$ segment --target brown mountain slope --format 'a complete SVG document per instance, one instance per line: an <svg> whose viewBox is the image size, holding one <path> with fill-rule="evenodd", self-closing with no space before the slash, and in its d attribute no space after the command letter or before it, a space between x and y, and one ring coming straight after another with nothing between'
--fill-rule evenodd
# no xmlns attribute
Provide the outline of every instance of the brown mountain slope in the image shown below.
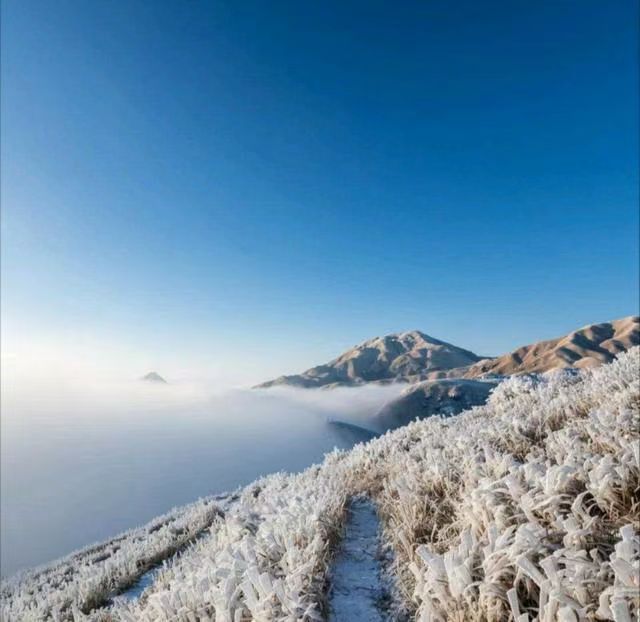
<svg viewBox="0 0 640 622"><path fill-rule="evenodd" d="M640 317L630 316L615 321L589 325L562 337L536 343L521 347L514 351L493 359L487 359L474 364L465 369L451 370L446 373L448 377L460 376L467 378L474 378L489 374L502 375L543 372L558 368L580 368L591 367L611 362L617 354L640 343Z"/></svg>

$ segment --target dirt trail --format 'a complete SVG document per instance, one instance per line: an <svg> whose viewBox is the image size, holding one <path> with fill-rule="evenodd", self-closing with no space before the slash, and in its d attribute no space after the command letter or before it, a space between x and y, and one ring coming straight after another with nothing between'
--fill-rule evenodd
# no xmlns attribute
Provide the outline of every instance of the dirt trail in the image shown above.
<svg viewBox="0 0 640 622"><path fill-rule="evenodd" d="M385 622L388 618L382 609L387 596L382 574L378 540L379 522L373 502L363 497L357 497L351 502L344 538L333 567L331 578L329 622Z"/></svg>

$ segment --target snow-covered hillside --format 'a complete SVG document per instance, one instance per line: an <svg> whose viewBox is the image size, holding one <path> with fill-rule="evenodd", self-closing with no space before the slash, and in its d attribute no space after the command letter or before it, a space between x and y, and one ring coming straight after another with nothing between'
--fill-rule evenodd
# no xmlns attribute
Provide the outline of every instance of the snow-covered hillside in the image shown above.
<svg viewBox="0 0 640 622"><path fill-rule="evenodd" d="M423 379L431 372L444 372L453 368L464 368L481 361L482 357L449 343L434 338L419 331L415 330L403 333L396 333L368 340L346 351L328 363L311 368L300 374L280 377L257 386L256 388L267 388L284 385L305 388L352 386L369 382L416 381Z"/></svg>
<svg viewBox="0 0 640 622"><path fill-rule="evenodd" d="M376 505L394 560L391 567L396 587L393 618L406 614L420 621L523 621L638 620L640 547L638 536L640 469L640 348L634 348L609 365L576 373L558 372L539 377L512 377L496 387L486 404L449 418L434 417L414 423L345 452L335 452L300 474L273 474L245 488L235 502L219 508L213 500L202 501L100 546L85 550L48 567L10 579L2 585L2 620L56 620L196 621L237 622L253 620L322 620L325 614L328 569L342 531L347 501L355 494L367 493ZM189 546L169 560L152 586L134 603L110 598L154 563L192 541Z"/></svg>

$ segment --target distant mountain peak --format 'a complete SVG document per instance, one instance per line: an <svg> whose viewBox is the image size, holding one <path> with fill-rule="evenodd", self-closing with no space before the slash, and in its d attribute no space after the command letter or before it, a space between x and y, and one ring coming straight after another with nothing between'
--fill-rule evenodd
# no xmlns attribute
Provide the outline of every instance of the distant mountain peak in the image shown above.
<svg viewBox="0 0 640 622"><path fill-rule="evenodd" d="M167 384L167 381L160 375L156 371L151 371L142 377L141 380L148 382Z"/></svg>
<svg viewBox="0 0 640 622"><path fill-rule="evenodd" d="M418 330L412 330L372 338L353 347L328 363L310 369L298 375L286 376L264 383L258 388L266 388L277 385L289 385L301 387L316 387L332 385L355 385L370 382L415 381L425 378L428 373L444 371L454 368L468 366L483 359L474 353L451 344L434 338Z"/></svg>

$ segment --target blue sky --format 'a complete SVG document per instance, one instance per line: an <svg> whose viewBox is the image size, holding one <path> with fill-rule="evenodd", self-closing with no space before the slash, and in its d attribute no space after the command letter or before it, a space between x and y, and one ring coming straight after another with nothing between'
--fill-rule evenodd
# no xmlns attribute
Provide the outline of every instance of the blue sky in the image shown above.
<svg viewBox="0 0 640 622"><path fill-rule="evenodd" d="M10 0L2 3L2 276L3 347L13 361L23 352L49 360L101 361L129 375L152 367L171 375L198 373L251 382L320 362L367 337L414 328L487 355L589 324L638 312L638 18L636 1L431 2L109 2Z"/></svg>

